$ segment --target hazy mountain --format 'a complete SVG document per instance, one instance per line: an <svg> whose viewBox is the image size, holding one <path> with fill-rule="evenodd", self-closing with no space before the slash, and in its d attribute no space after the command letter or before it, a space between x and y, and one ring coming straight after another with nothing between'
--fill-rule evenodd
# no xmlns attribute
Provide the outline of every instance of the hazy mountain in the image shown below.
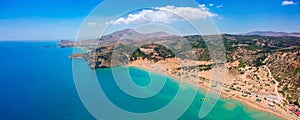
<svg viewBox="0 0 300 120"><path fill-rule="evenodd" d="M125 44L141 40L145 40L152 39L161 38L171 36L170 34L163 32L157 32L145 34L139 33L132 29L125 29L123 30L114 32L114 33L102 36L100 39L92 39L79 41L63 40L58 43L58 46L61 47L71 47L75 46L80 47L85 47L89 46L92 48L93 48L92 46L102 45L103 46L113 44L117 42L117 41L121 43Z"/></svg>
<svg viewBox="0 0 300 120"><path fill-rule="evenodd" d="M289 36L294 37L300 37L300 33L293 33L281 32L267 31L254 31L252 32L246 33L246 35L253 35L266 36L281 37Z"/></svg>
<svg viewBox="0 0 300 120"><path fill-rule="evenodd" d="M144 34L134 31L136 30L130 29L124 29L126 30L117 31L113 33L108 35L104 35L104 36L100 38L100 41L115 41L127 39L132 40L145 40L149 39L165 37L170 36L168 33L162 32L158 32L146 34Z"/></svg>
<svg viewBox="0 0 300 120"><path fill-rule="evenodd" d="M290 33L290 36L299 37L300 37L300 33Z"/></svg>

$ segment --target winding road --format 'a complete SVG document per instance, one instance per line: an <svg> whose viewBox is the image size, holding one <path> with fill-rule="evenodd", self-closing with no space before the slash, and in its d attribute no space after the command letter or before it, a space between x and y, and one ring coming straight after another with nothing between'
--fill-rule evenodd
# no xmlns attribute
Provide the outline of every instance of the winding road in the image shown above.
<svg viewBox="0 0 300 120"><path fill-rule="evenodd" d="M265 65L262 66L264 67L268 70L269 76L275 83L274 89L277 96L278 101L281 102L282 102L282 98L279 93L278 91L278 87L279 83L280 82L276 81L276 78L275 80L269 68ZM262 62L264 63L269 59L270 55Z"/></svg>

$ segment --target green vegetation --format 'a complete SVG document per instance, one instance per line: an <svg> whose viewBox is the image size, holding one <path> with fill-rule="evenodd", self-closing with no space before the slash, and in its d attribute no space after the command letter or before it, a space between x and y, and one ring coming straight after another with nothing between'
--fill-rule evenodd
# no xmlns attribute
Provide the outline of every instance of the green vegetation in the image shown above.
<svg viewBox="0 0 300 120"><path fill-rule="evenodd" d="M239 63L238 68L242 68L246 67L246 65L244 61L240 60Z"/></svg>
<svg viewBox="0 0 300 120"><path fill-rule="evenodd" d="M179 70L183 70L181 69L186 70L191 70L196 69L200 71L207 71L212 69L212 64L208 64L210 65L202 65L190 66L180 67L176 69Z"/></svg>
<svg viewBox="0 0 300 120"><path fill-rule="evenodd" d="M138 48L132 55L130 59L131 61L136 60L137 60L137 58L141 57L143 59L147 58L148 60L149 56L147 55Z"/></svg>
<svg viewBox="0 0 300 120"><path fill-rule="evenodd" d="M151 49L155 52L152 52L148 54L145 53L141 51L141 50L139 47L136 51L135 50L132 54L130 58L131 61L136 60L139 58L145 59L152 60L156 62L160 60L163 60L167 58L171 58L175 57L175 55L171 50L164 46L157 44L148 44L146 45L141 46L141 48L147 49Z"/></svg>

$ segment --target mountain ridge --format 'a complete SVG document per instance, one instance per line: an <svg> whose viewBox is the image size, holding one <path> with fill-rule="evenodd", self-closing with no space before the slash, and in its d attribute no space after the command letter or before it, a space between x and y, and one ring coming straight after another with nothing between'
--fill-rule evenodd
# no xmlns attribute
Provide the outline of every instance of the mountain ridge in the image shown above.
<svg viewBox="0 0 300 120"><path fill-rule="evenodd" d="M117 31L107 35L102 36L99 40L100 41L116 41L125 39L136 40L143 40L157 38L170 36L170 34L163 32L158 32L148 33L144 34L136 31L133 29L125 29L123 30Z"/></svg>
<svg viewBox="0 0 300 120"><path fill-rule="evenodd" d="M88 46L92 48L97 46L100 45L104 46L108 45L113 44L116 42L120 42L124 44L128 44L129 43L138 41L143 40L154 39L173 36L165 32L161 32L145 33L145 34L138 32L133 29L125 29L123 30L116 31L110 34L104 35L100 38L96 39L90 39L78 41L69 40L65 40L65 39L58 42L58 47L63 47L61 48L68 47L86 47Z"/></svg>
<svg viewBox="0 0 300 120"><path fill-rule="evenodd" d="M266 36L281 37L300 37L300 33L294 32L290 33L286 32L282 32L268 31L254 31L250 32L243 35L253 35Z"/></svg>

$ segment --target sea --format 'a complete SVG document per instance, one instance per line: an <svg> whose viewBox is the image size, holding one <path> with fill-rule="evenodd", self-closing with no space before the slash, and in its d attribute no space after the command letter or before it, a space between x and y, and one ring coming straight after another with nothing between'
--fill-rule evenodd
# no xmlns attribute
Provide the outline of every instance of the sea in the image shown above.
<svg viewBox="0 0 300 120"><path fill-rule="evenodd" d="M26 41L22 42L18 41L14 42L9 41L7 42L0 42L0 119L3 120L95 120L96 118L85 106L80 97L74 80L72 68L72 60L67 57L73 53L74 48L57 48L57 42L49 41ZM99 78L99 84L105 93L112 102L121 109L137 113L144 113L157 110L167 105L174 97L179 89L188 90L194 90L195 88L188 85L182 88L175 79L165 76L160 78L168 78L162 90L153 97L149 99L136 99L135 97L129 96L120 89L118 89L112 73L112 69L107 68L105 69L91 70L85 60L79 58L76 62L81 63L82 73L95 72ZM201 119L208 120L278 120L282 119L271 114L253 109L238 101L224 98L220 98L215 104L214 108L207 116ZM184 120L199 120L198 116L199 110L202 104L200 99L205 97L205 91L200 89L197 93L192 103L184 113L177 119ZM150 82L149 71L133 67L129 67L130 72L134 82L142 86L146 85ZM83 51L77 50L77 52L85 52ZM179 98L184 99L184 95ZM106 110L111 108L102 108ZM156 77L158 81L160 77ZM172 115L172 111L168 114Z"/></svg>

